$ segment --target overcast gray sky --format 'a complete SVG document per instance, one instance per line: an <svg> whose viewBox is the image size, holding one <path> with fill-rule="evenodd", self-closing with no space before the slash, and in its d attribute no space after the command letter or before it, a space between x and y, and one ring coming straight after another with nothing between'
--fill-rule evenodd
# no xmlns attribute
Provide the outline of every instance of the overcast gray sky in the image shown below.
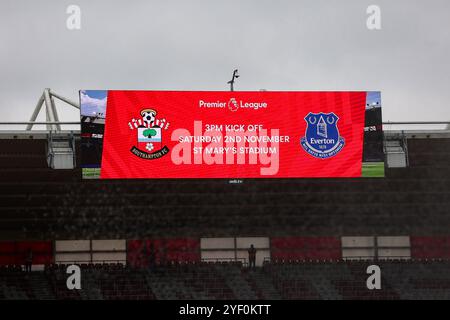
<svg viewBox="0 0 450 320"><path fill-rule="evenodd" d="M293 1L237 0L218 1L210 0L153 1L147 0L109 1L92 0L50 1L0 0L0 121L28 120L42 91L46 87L75 100L79 89L225 90L233 69L238 67L241 75L236 84L237 90L381 90L382 94L384 120L397 121L420 120L450 120L450 1L446 0L326 0L297 0ZM366 9L371 3L381 6L382 31L371 31L366 28ZM71 31L66 28L66 9L71 3L81 7L81 30ZM78 111L59 107L60 119L78 121Z"/></svg>

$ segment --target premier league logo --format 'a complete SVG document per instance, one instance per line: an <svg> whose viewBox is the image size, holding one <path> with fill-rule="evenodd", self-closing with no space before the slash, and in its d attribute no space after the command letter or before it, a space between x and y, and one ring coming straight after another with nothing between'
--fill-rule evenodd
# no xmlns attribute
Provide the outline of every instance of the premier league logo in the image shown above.
<svg viewBox="0 0 450 320"><path fill-rule="evenodd" d="M336 123L339 121L339 117L333 113L324 113L310 113L304 118L307 123L307 126L305 136L301 138L300 143L303 149L311 155L317 158L326 159L334 156L341 151L345 144L345 139L339 135L339 131Z"/></svg>

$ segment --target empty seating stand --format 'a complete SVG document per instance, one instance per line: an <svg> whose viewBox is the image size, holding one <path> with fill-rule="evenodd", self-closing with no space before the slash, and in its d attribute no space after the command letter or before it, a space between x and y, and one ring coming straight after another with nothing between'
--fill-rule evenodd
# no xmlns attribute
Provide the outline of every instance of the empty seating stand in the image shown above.
<svg viewBox="0 0 450 320"><path fill-rule="evenodd" d="M0 240L113 239L135 239L179 237L186 238L246 236L266 237L307 236L339 238L348 235L408 235L415 237L438 235L449 236L450 216L448 212L450 193L450 138L429 139L409 136L407 140L409 166L405 168L386 168L386 178L336 179L247 179L241 184L231 184L225 180L208 179L170 180L94 180L82 181L80 168L69 170L53 170L48 168L46 156L46 140L28 139L0 139ZM231 264L177 264L157 267L153 270L87 265L82 267L87 283L83 290L68 292L65 283L66 275L63 268L49 268L46 272L27 274L13 268L1 268L0 273L0 297L7 299L211 299L243 298L248 299L354 299L449 298L448 261L379 262L383 270L383 290L369 293L364 287L365 271L361 263L323 261L312 263L273 263L251 272L239 265Z"/></svg>
<svg viewBox="0 0 450 320"><path fill-rule="evenodd" d="M355 232L359 234L447 234L450 220L446 207L441 205L450 199L450 155L439 148L434 159L431 155L440 146L448 146L448 141L431 144L427 150L428 141L419 142L408 140L411 166L406 168L386 168L386 178L342 179L305 179L245 180L243 184L230 184L225 180L189 180L81 181L81 169L65 170L52 170L45 166L45 146L36 141L16 140L7 143L14 145L18 143L17 150L26 149L31 143L34 154L41 149L41 166L28 161L22 162L5 154L8 164L0 167L0 236L8 240L18 236L36 239L95 237L144 238L149 235L164 237L178 236L185 237L202 237L207 233L215 235L266 235L339 236ZM425 163L424 158L435 161Z"/></svg>
<svg viewBox="0 0 450 320"><path fill-rule="evenodd" d="M84 299L107 300L192 299L288 299L296 300L323 299L341 300L420 299L450 299L450 261L429 260L397 261L333 261L275 261L255 270L249 270L238 263L174 263L149 269L133 269L117 264L82 265L83 286L81 290L67 290L66 283L65 265L56 265L48 266L45 271L26 273L16 266L1 267L0 272L0 299L62 299L79 300ZM373 263L379 265L382 271L382 290L368 290L366 286L366 267Z"/></svg>

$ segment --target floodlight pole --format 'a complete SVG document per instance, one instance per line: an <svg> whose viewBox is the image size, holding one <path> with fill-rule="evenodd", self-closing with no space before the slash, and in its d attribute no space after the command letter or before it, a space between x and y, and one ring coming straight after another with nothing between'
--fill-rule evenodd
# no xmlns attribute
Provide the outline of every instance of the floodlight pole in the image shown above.
<svg viewBox="0 0 450 320"><path fill-rule="evenodd" d="M234 85L235 79L239 78L238 71L238 69L236 69L233 71L233 75L231 80L226 83L230 84L230 91L234 91Z"/></svg>

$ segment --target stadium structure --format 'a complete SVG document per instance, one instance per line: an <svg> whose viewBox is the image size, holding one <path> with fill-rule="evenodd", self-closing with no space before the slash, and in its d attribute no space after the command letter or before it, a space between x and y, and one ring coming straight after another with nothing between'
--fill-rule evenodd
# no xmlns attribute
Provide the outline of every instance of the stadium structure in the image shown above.
<svg viewBox="0 0 450 320"><path fill-rule="evenodd" d="M25 123L1 123L10 126L22 126L23 130L1 130L0 138L0 299L450 299L450 129L405 130L408 125L446 126L446 122L385 124L384 130L367 124L365 151L382 150L385 158L385 178L330 179L246 179L238 183L222 179L156 180L81 180L81 141L96 149L95 138L103 135L97 125L105 121L100 114L82 118L81 125L91 128L92 136L80 136L80 130L65 130L64 126L80 123L59 121L54 98L78 108L77 104L46 88L29 122ZM66 267L71 264L80 265L82 272L82 290L68 290ZM380 290L367 290L367 266L376 264L381 268L382 286ZM256 247L256 268L249 268L247 248L252 244ZM383 134L383 145L372 145L370 137ZM45 108L46 122L36 122L37 114ZM24 269L30 251L32 255L31 273ZM386 130L396 124L403 130ZM45 125L44 130L33 130L36 125Z"/></svg>

